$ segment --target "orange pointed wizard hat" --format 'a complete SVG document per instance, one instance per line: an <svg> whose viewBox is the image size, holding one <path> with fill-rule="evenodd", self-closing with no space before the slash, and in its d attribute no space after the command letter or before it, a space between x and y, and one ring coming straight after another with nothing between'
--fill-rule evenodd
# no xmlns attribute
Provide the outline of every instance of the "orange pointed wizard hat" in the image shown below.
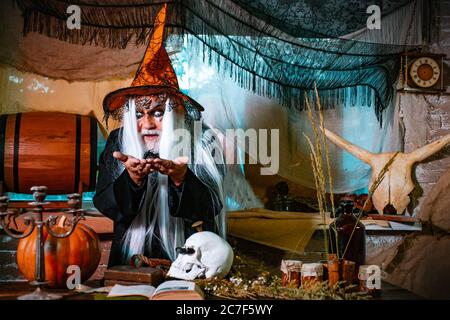
<svg viewBox="0 0 450 320"><path fill-rule="evenodd" d="M144 56L133 81L130 87L120 89L107 94L103 101L103 106L106 119L109 115L116 119L120 119L123 113L122 109L126 104L128 97L133 96L166 93L178 96L181 100L186 110L197 119L200 118L200 112L205 109L196 101L180 91L176 75L163 44L164 32L164 28L166 17L167 3L163 7L159 12L155 20L154 26L150 40Z"/></svg>

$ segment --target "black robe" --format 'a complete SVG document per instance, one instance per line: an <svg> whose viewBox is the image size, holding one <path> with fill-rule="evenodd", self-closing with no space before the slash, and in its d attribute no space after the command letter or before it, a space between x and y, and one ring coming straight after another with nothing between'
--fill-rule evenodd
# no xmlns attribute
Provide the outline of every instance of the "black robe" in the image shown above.
<svg viewBox="0 0 450 320"><path fill-rule="evenodd" d="M114 221L114 233L108 266L123 264L128 264L124 259L122 249L122 240L131 223L140 210L147 188L147 179L142 186L137 186L131 179L126 169L119 176L117 173L123 165L113 157L113 151L120 151L119 133L121 129L115 129L108 137L105 148L100 157L99 164L99 172L95 195L93 199L94 206L103 214ZM204 221L203 230L217 232L214 222L214 216L219 213L223 205L217 197L212 195L210 189L188 168L183 184L177 188L169 178L168 203L170 215L174 217L179 217L185 219L185 237L187 238L196 231L191 225L197 221ZM151 258L168 258L158 241L153 238ZM157 183L157 173L151 175L151 183ZM156 226L155 233L159 236L159 231ZM147 249L144 254L149 257Z"/></svg>

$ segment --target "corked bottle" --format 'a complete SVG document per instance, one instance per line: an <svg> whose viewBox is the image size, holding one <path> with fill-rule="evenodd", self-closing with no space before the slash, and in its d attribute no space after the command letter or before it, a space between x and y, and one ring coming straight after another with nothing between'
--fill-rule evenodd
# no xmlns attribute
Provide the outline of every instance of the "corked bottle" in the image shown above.
<svg viewBox="0 0 450 320"><path fill-rule="evenodd" d="M340 206L336 212L338 216L335 222L331 223L329 227L330 232L329 243L329 252L333 254L338 254L339 258L355 262L354 270L358 270L360 265L364 265L366 252L365 229L364 225L360 222L358 222L354 214L354 202L349 200L341 201ZM357 275L355 271L354 281L357 281Z"/></svg>

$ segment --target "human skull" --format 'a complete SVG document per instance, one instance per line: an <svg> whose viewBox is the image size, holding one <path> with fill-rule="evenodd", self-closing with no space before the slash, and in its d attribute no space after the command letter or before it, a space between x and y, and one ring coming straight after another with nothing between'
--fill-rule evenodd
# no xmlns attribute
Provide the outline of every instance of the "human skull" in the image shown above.
<svg viewBox="0 0 450 320"><path fill-rule="evenodd" d="M208 231L204 231L195 233L186 240L185 244L181 249L177 258L172 264L167 275L171 277L186 280L193 280L197 278L211 278L215 277L222 278L230 271L234 257L233 251L231 247L226 241L216 234Z"/></svg>

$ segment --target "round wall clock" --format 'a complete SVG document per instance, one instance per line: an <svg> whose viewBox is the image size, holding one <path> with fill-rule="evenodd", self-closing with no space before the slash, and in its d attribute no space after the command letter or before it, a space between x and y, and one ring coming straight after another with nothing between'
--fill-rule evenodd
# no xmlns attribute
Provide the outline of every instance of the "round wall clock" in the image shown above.
<svg viewBox="0 0 450 320"><path fill-rule="evenodd" d="M413 61L410 67L410 74L411 78L415 85L424 88L429 88L435 85L438 81L441 74L440 66L433 58L427 57L419 57Z"/></svg>

